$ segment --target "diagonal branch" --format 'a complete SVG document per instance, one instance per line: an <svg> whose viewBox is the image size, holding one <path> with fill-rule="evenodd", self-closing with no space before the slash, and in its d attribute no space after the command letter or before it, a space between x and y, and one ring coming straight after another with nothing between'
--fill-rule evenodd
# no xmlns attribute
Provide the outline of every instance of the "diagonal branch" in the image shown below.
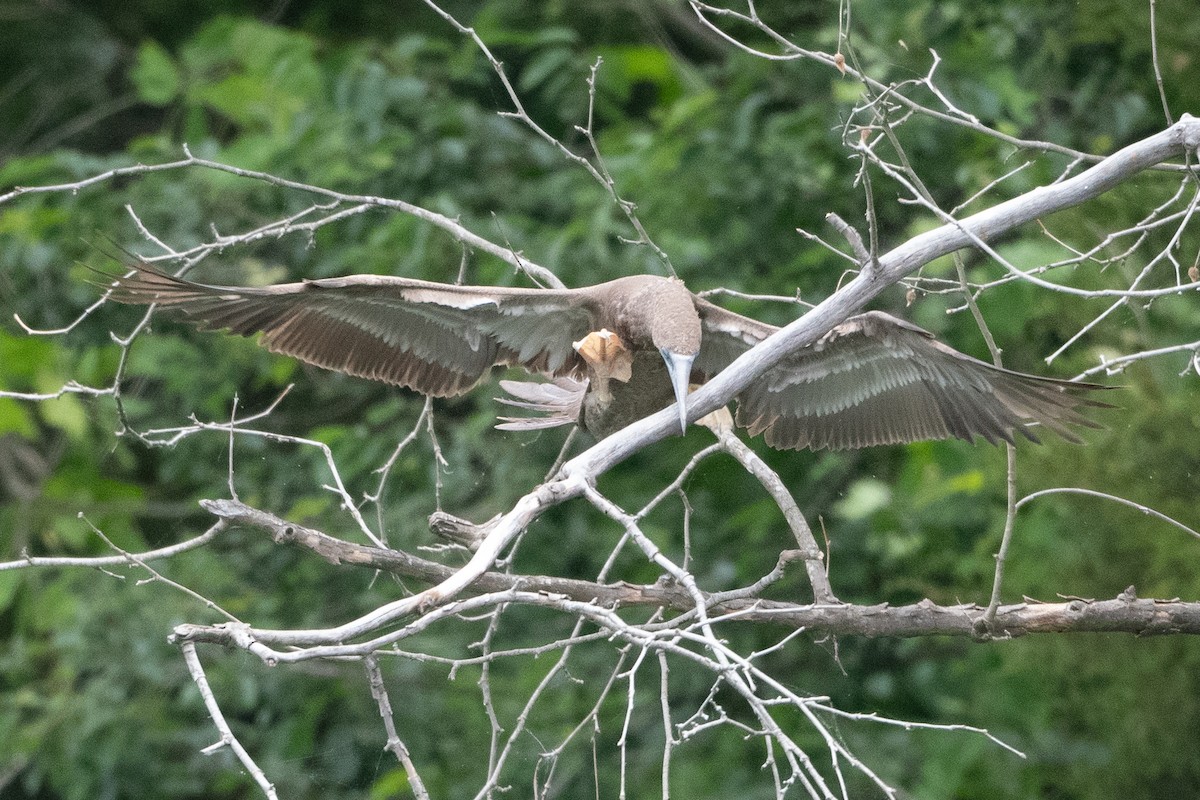
<svg viewBox="0 0 1200 800"><path fill-rule="evenodd" d="M768 369L793 352L811 344L887 288L925 264L980 241L985 242L1043 216L1078 205L1095 198L1141 171L1200 147L1200 119L1184 114L1180 121L1161 132L1126 147L1073 178L1039 188L958 221L945 224L917 236L879 257L877 269L863 269L854 279L810 311L735 360L727 369L689 396L688 420L694 420L726 404ZM657 413L604 440L563 466L563 476L586 475L594 478L647 445L666 437L676 428L678 416L672 407Z"/></svg>

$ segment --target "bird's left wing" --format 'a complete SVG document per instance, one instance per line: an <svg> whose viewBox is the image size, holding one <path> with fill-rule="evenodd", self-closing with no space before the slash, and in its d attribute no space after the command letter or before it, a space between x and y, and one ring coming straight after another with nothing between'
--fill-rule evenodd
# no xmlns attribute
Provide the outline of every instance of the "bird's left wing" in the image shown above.
<svg viewBox="0 0 1200 800"><path fill-rule="evenodd" d="M494 287L467 287L386 276L362 275L253 288L206 285L175 277L143 264L133 264L134 273L113 282L110 298L122 303L153 304L179 311L203 330L225 329L246 336L262 332L261 344L270 350L336 371L406 387L433 396L455 396L474 386L495 365L519 365L533 371L565 376L579 369L578 357L570 344L590 331L595 313L587 294L571 290L529 290Z"/></svg>
<svg viewBox="0 0 1200 800"><path fill-rule="evenodd" d="M1081 407L1108 405L1086 396L1089 391L1110 387L1043 378L998 368L939 343L928 331L882 312L869 312L848 319L816 342L770 369L738 397L737 423L754 435L763 433L768 444L781 449L842 449L955 437L970 441L979 436L990 442L1012 441L1014 432L1038 442L1030 424L1044 425L1072 443L1080 441L1067 426L1101 427L1078 412ZM701 301L698 305L705 335L695 367L709 376L722 369L735 357L777 329Z"/></svg>

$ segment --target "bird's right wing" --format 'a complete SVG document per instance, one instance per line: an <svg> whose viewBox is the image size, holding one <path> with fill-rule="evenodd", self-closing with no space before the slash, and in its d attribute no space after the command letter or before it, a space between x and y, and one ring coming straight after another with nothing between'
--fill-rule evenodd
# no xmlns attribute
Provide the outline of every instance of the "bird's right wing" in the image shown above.
<svg viewBox="0 0 1200 800"><path fill-rule="evenodd" d="M784 359L738 396L737 424L755 435L763 433L769 445L784 449L843 449L955 437L970 441L979 435L990 442L1012 441L1014 431L1037 442L1029 424L1045 425L1070 442L1080 441L1066 426L1100 427L1077 411L1084 406L1108 406L1084 395L1088 392L1109 387L1037 377L995 367L938 342L926 330L881 312L869 312L848 319L809 347ZM705 335L696 367L711 376L735 357L777 330L773 327L705 303L699 306Z"/></svg>
<svg viewBox="0 0 1200 800"><path fill-rule="evenodd" d="M144 264L132 264L133 274L114 281L109 297L121 303L154 304L179 311L203 330L225 329L246 336L262 332L261 344L269 350L329 369L405 387L437 397L461 394L476 384L493 365L520 365L532 371L568 375L581 367L571 344L591 330L595 311L586 295L577 291L456 286L388 276L362 275L253 288L204 285L167 274Z"/></svg>

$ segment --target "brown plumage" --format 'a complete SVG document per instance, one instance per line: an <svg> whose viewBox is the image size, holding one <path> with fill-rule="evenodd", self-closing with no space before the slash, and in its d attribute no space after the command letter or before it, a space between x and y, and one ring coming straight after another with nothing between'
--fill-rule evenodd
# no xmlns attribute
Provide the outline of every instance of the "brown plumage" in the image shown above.
<svg viewBox="0 0 1200 800"><path fill-rule="evenodd" d="M441 397L465 393L499 364L553 376L552 383L500 382L515 399L502 401L542 416L504 419L501 428L534 429L579 422L597 437L604 437L649 414L685 398L688 383L706 380L777 329L721 308L693 295L678 280L638 275L572 291L459 286L368 274L256 288L211 286L180 279L139 263L132 274L113 283L110 296L121 303L154 304L181 312L202 329L226 329L242 335L261 333L264 347L319 366ZM815 343L773 367L738 397L737 423L780 449L840 449L953 437L1012 442L1014 431L1037 442L1030 425L1044 425L1071 442L1079 441L1067 426L1100 427L1078 412L1082 407L1107 407L1086 393L1107 387L1037 377L998 368L951 349L917 326L878 311L849 318Z"/></svg>

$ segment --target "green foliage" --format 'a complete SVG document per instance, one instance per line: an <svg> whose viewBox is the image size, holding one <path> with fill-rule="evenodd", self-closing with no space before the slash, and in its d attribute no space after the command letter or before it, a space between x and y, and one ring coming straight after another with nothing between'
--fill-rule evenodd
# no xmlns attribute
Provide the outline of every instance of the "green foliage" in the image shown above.
<svg viewBox="0 0 1200 800"><path fill-rule="evenodd" d="M604 189L514 119L506 94L475 47L420 4L311 2L270 23L229 2L215 12L136 3L112 17L57 5L0 34L0 75L28 75L0 103L0 188L77 180L115 167L179 159L181 151L340 190L402 199L450 216L580 284L664 268L650 251L622 242L633 234ZM865 209L839 129L861 88L811 63L758 60L697 32L667 7L489 1L465 17L504 64L533 119L585 155L589 70L597 61L593 132L617 187L693 289L717 286L819 299L834 290L844 264L794 231L824 232L827 212L860 221ZM1188 796L1200 785L1194 753L1200 653L1190 641L1045 637L990 645L928 641L799 641L771 658L797 688L830 695L841 709L983 726L1030 754L1023 762L976 737L841 723L838 730L879 774L929 798ZM423 402L407 393L299 366L238 338L209 335L157 316L124 365L123 402L72 395L41 404L0 399L0 557L109 553L92 524L119 547L137 550L181 541L212 524L195 500L228 495L229 438L215 431L157 450L113 431L170 427L263 409L294 382L267 427L328 444L354 498L378 489L377 468L418 420ZM0 793L18 798L247 797L254 791L228 754L200 755L216 734L167 632L180 621L218 621L212 610L131 568L0 573L0 782ZM928 73L931 47L940 54L939 83L954 104L1003 131L1105 153L1163 124L1150 73L1144 6L1089 0L1068 7L1015 0L986 4L921 2L855 5L854 51L873 75L899 81ZM835 588L847 601L985 601L1004 508L1002 452L942 442L854 454L765 453L815 526L829 532ZM80 261L107 270L105 238L152 253L123 208L128 203L148 229L178 249L305 210L315 198L222 172L191 169L103 183L72 193L30 194L0 207L0 306L40 329L66 325L99 294ZM204 652L210 679L235 730L287 797L406 797L407 778L382 751L384 735L360 668L268 669L245 655ZM1142 595L1193 597L1200 587L1193 542L1133 510L1057 495L1021 511L1005 597L1111 596L1133 581ZM1020 446L1022 491L1063 483L1114 489L1180 519L1193 519L1199 412L1176 360L1131 369L1126 390L1086 448ZM437 473L429 437L419 436L391 467L378 520L392 543L413 550L429 542L425 519L438 508L486 520L536 484L555 460L562 434L520 435L491 430L495 407L484 390L436 405L435 432L449 468ZM238 531L163 568L169 579L197 588L230 613L271 627L334 625L401 595L405 588ZM452 281L464 254L451 238L409 216L378 211L228 253L197 267L203 279L256 282L370 271ZM399 659L383 665L401 733L434 796L463 798L482 777L489 730L471 668L457 673ZM743 587L770 569L789 538L774 506L745 472L713 458L685 486L692 515L691 555L705 589ZM234 442L235 487L245 501L351 539L358 534L333 493L325 458L312 447L245 436ZM103 386L119 368L109 331L128 334L139 312L105 306L63 337L29 337L10 324L0 331L0 389L51 392L70 380ZM1026 156L992 140L918 118L899 130L916 168L947 207L967 199ZM1031 369L1099 310L1014 282L981 300L1009 366ZM515 562L520 571L593 578L621 531L578 503L554 510L529 530ZM615 662L610 642L581 646L516 745L511 776L518 776L590 709ZM761 743L711 732L674 750L671 787L679 797L747 796L763 784ZM1096 350L1155 347L1195 337L1196 303L1170 298L1119 313L1091 339ZM590 737L564 752L554 788L563 796L611 796L626 699L619 690L602 707L595 740L601 786L594 786ZM632 506L649 499L708 440L700 429L641 454L602 478L600 488ZM1177 112L1200 105L1193 53L1197 23L1185 4L1158 5L1167 97ZM1150 178L1044 223L1067 241L1132 223L1164 190ZM628 795L658 793L662 722L648 702L634 709ZM509 726L553 657L500 661L490 675L499 717ZM838 30L832 8L787 3L763 12L780 29L832 51ZM924 296L905 314L979 356L984 348L967 314L945 315L959 298ZM535 645L569 631L570 620L525 608L503 622L505 646ZM910 206L881 201L878 211L884 249L933 224ZM481 625L430 629L415 643L432 654L461 658L484 633ZM1040 231L1024 231L998 246L1020 268L1057 258ZM691 713L711 685L701 669L672 663L672 700ZM1067 161L1047 156L999 187L985 203L1055 179ZM647 520L645 529L671 557L682 557L674 498ZM523 280L498 261L471 253L468 281L511 285ZM621 580L654 582L658 572L629 552L614 567ZM775 322L793 318L794 306L728 305ZM782 600L808 596L801 577L790 575L771 590ZM739 646L766 647L780 632L745 628ZM1094 352L1073 351L1056 374L1094 363ZM994 263L970 261L973 281L1000 277ZM655 696L658 670L642 667L640 697Z"/></svg>
<svg viewBox="0 0 1200 800"><path fill-rule="evenodd" d="M176 97L180 89L180 72L165 49L158 42L146 41L139 50L137 63L131 70L130 79L137 89L141 99L150 104L157 105L165 105Z"/></svg>

